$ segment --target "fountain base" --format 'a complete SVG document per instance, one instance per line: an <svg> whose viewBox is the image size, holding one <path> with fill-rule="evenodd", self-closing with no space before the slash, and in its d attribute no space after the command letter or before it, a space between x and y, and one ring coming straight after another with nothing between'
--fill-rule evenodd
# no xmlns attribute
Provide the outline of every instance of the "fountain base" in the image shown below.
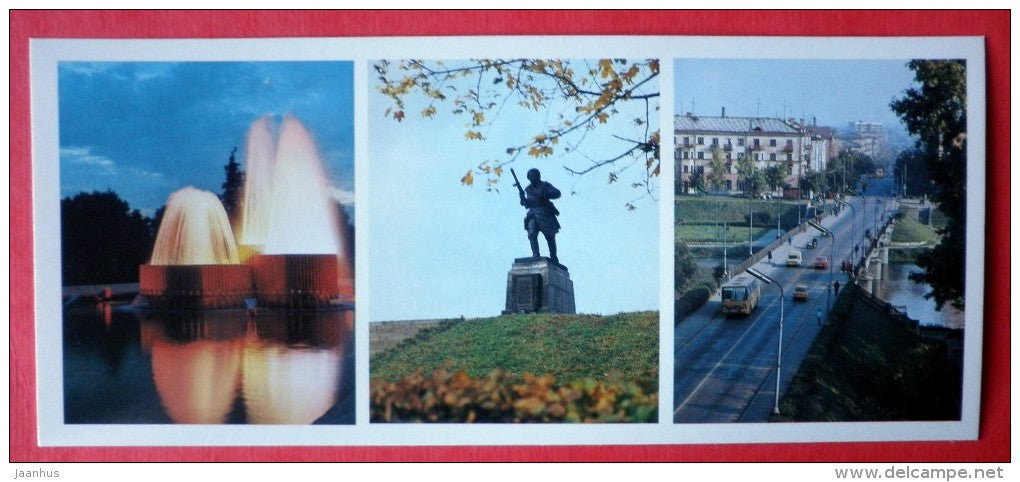
<svg viewBox="0 0 1020 482"><path fill-rule="evenodd" d="M329 307L332 301L340 298L339 267L339 259L337 255L323 254L302 254L268 255L256 255L252 260L253 278L258 301L261 306L280 308L318 308Z"/></svg>
<svg viewBox="0 0 1020 482"><path fill-rule="evenodd" d="M139 291L148 301L151 307L159 309L207 309L244 307L244 299L253 297L251 266L231 263L228 265L140 265L140 280Z"/></svg>

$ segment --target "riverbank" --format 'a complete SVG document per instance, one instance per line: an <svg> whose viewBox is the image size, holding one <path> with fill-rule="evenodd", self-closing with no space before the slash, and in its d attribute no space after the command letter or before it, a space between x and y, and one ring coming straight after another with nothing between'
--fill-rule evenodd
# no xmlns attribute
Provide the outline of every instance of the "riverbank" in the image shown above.
<svg viewBox="0 0 1020 482"><path fill-rule="evenodd" d="M918 326L916 322L897 313L887 304L851 285L837 298L827 324L819 334L784 397L780 408L782 415L771 417L770 421L910 421L959 419L962 388L962 330Z"/></svg>

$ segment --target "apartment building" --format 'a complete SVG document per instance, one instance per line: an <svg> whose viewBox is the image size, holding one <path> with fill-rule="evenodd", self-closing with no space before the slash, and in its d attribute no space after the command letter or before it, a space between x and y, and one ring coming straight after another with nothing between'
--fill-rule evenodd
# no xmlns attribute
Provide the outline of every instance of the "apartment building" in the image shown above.
<svg viewBox="0 0 1020 482"><path fill-rule="evenodd" d="M711 162L715 154L725 161L725 172L720 186L721 190L733 193L738 191L737 161L746 157L752 158L759 169L785 163L787 170L785 184L797 188L799 177L816 166L811 165L812 137L799 123L775 118L755 117L726 117L724 110L722 117L696 116L689 113L675 117L674 123L677 187L681 192L694 193L691 176L700 170L707 178L712 172Z"/></svg>

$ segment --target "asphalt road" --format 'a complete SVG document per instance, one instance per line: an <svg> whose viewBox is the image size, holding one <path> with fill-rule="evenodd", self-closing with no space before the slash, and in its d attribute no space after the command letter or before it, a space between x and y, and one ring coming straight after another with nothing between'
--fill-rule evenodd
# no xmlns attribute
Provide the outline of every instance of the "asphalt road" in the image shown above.
<svg viewBox="0 0 1020 482"><path fill-rule="evenodd" d="M727 318L720 312L721 304L718 292L699 310L689 316L675 327L674 344L675 365L674 404L674 421L682 423L763 422L774 409L776 398L776 370L780 328L780 294L776 285L764 285L762 289L762 298L756 310L746 317ZM839 271L839 263L852 255L855 242L863 244L866 229L874 233L885 213L897 209L895 199L882 196L892 192L892 180L874 180L864 195L847 199L855 208L843 208L838 216L829 216L820 224L834 233L834 238L826 237L812 227L794 237L791 244L773 250L771 265L765 257L753 267L779 282L783 289L782 354L780 388L781 397L820 329L815 310L820 310L825 320L833 297L829 289L833 280L845 285L848 278ZM787 268L784 264L789 249L801 249L805 266ZM796 284L806 284L811 292L807 301L793 302L791 296ZM833 264L832 271L813 268L815 256L827 256ZM814 238L818 239L817 248L804 248Z"/></svg>

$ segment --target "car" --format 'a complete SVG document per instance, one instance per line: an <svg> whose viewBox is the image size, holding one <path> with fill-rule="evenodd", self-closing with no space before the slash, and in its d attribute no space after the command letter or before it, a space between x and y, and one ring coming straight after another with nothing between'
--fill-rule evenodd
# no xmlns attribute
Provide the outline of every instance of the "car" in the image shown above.
<svg viewBox="0 0 1020 482"><path fill-rule="evenodd" d="M815 269L828 269L830 265L827 257L823 256L815 257L814 264Z"/></svg>
<svg viewBox="0 0 1020 482"><path fill-rule="evenodd" d="M801 266L802 260L802 253L798 250L791 250L788 254L785 265L790 266Z"/></svg>
<svg viewBox="0 0 1020 482"><path fill-rule="evenodd" d="M793 292L793 301L804 301L808 300L809 292L808 287L802 284L800 285L796 285Z"/></svg>

